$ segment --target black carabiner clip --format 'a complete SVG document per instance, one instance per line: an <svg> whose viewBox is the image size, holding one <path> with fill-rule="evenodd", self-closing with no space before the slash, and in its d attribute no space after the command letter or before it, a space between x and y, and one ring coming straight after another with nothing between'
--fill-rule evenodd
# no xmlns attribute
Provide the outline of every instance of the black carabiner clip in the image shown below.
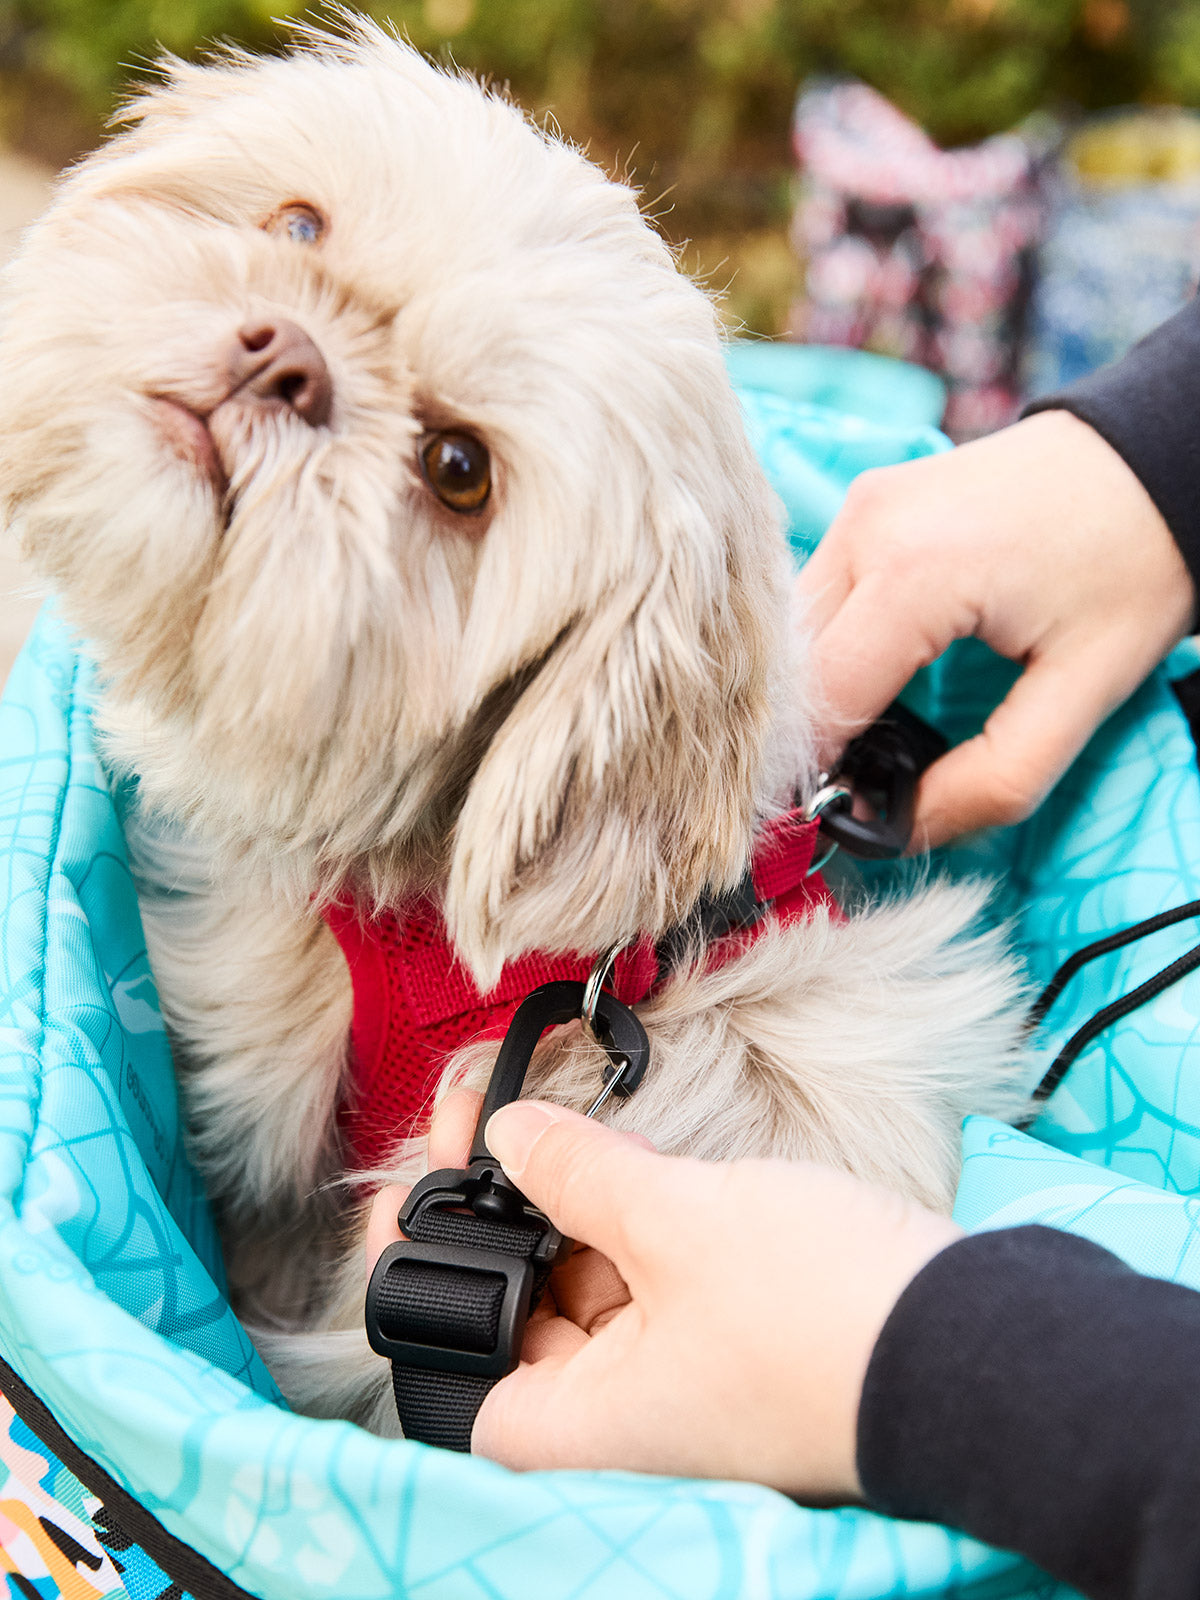
<svg viewBox="0 0 1200 1600"><path fill-rule="evenodd" d="M534 1049L547 1028L579 1018L583 1010L585 984L566 980L540 985L521 1003L511 1022L496 1061L482 1105L468 1161L468 1174L488 1175L488 1186L480 1189L472 1205L477 1215L501 1216L514 1205L512 1195L527 1204L487 1149L485 1138L486 1124L494 1112L519 1098ZM596 1035L610 1061L606 1076L621 1097L630 1095L640 1082L649 1058L649 1043L645 1030L635 1013L603 989L595 999Z"/></svg>
<svg viewBox="0 0 1200 1600"><path fill-rule="evenodd" d="M910 843L914 818L916 789L922 773L949 749L948 740L937 730L897 701L892 703L879 719L848 745L833 782L848 787L876 813L867 819L854 816L849 795L838 805L830 805L820 814L820 830L830 843L861 859L882 860L902 856Z"/></svg>

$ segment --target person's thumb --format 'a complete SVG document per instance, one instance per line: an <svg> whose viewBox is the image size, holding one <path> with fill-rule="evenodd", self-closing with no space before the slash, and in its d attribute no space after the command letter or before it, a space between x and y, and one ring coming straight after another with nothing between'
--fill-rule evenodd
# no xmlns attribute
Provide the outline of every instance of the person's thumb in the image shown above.
<svg viewBox="0 0 1200 1600"><path fill-rule="evenodd" d="M1083 748L1096 728L1133 689L1154 663L1129 671L1125 664L1134 654L1134 645L1125 647L1115 627L1111 636L1079 645L1072 640L1031 661L977 736L955 747L926 771L918 792L913 843L931 849L961 834L988 827L1013 825L1030 816Z"/></svg>
<svg viewBox="0 0 1200 1600"><path fill-rule="evenodd" d="M502 1108L492 1115L485 1130L486 1145L508 1175L566 1236L604 1252L620 1268L627 1253L624 1199L643 1191L659 1158L619 1133L557 1105L535 1101L521 1101Z"/></svg>

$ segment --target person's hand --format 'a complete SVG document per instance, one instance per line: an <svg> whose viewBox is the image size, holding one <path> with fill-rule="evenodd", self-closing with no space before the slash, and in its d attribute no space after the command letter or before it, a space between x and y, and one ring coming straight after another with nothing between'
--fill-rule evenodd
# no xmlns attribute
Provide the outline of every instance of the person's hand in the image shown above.
<svg viewBox="0 0 1200 1600"><path fill-rule="evenodd" d="M857 1408L868 1360L886 1317L904 1287L928 1260L960 1234L950 1221L842 1174L805 1163L750 1161L716 1164L660 1156L603 1126L543 1102L521 1102L497 1112L487 1127L488 1144L508 1173L566 1234L594 1248L574 1257L552 1283L555 1300L543 1326L558 1329L525 1345L523 1364L489 1393L476 1421L472 1448L516 1468L601 1467L753 1480L819 1503L845 1501L860 1495L855 1462ZM394 1234L393 1190L377 1211L371 1247L378 1251Z"/></svg>
<svg viewBox="0 0 1200 1600"><path fill-rule="evenodd" d="M1037 807L1101 721L1130 694L1189 629L1196 602L1192 581L1163 518L1133 472L1099 434L1066 411L1047 411L952 452L866 473L856 480L841 511L796 582L815 637L813 668L827 707L825 757L832 760L849 737L876 718L919 668L931 663L953 639L976 636L1026 669L979 736L957 747L927 770L918 795L915 843L932 846L979 827L1022 820Z"/></svg>

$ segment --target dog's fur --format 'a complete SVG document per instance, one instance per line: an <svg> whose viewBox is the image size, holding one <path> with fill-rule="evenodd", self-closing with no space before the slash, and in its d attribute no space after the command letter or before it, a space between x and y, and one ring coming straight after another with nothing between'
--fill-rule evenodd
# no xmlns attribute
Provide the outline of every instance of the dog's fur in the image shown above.
<svg viewBox="0 0 1200 1600"><path fill-rule="evenodd" d="M9 516L96 657L103 687L97 710L111 764L139 778L129 833L150 954L180 1067L192 1149L222 1216L244 1308L277 1330L263 1340L285 1392L302 1406L393 1431L386 1366L367 1351L362 1333L361 1188L342 1185L335 1111L344 1089L351 1004L348 971L318 907L347 884L366 902L397 907L416 889L438 893L457 951L485 989L507 959L529 948L588 951L674 924L703 890L739 879L756 825L814 782L800 641L786 620L787 565L778 507L752 454L726 377L714 310L639 214L633 195L498 97L366 25L306 39L288 58L167 65L164 83L131 105L125 131L71 174L10 273L0 359L0 493ZM645 1132L660 1149L722 1158L766 1153L834 1162L944 1208L954 1192L962 1114L1020 1106L1016 973L996 935L969 931L980 896L943 886L863 915L776 927L721 971L684 973L641 1008L654 1054L643 1088L609 1120ZM249 318L282 318L300 324L326 356L334 392L328 427L231 395L223 353ZM495 488L482 517L447 512L416 467L423 429L465 425L491 447ZM528 1090L581 1108L595 1093L602 1063L575 1026L555 1033L539 1052ZM206 469L163 396L206 418L227 485ZM318 207L329 227L315 244L264 226L294 201ZM470 1045L446 1070L482 1084L496 1046ZM419 1170L420 1140L398 1148L394 1176Z"/></svg>

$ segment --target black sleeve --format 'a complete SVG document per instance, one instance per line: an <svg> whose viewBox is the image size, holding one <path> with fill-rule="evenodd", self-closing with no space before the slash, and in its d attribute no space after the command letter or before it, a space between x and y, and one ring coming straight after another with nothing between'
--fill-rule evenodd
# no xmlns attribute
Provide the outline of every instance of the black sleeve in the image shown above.
<svg viewBox="0 0 1200 1600"><path fill-rule="evenodd" d="M884 1326L868 1367L858 1421L858 1470L870 1506L896 1516L942 1522L1022 1555L1095 1600L1196 1600L1200 1593L1200 1292L1137 1274L1096 1244L1049 1228L1033 1226L969 1236L936 1256L907 1287Z"/></svg>
<svg viewBox="0 0 1200 1600"><path fill-rule="evenodd" d="M1126 356L1056 393L1039 398L1026 407L1025 416L1049 409L1066 409L1093 427L1124 459L1148 491L1173 534L1200 594L1200 302L1197 298L1135 345Z"/></svg>

